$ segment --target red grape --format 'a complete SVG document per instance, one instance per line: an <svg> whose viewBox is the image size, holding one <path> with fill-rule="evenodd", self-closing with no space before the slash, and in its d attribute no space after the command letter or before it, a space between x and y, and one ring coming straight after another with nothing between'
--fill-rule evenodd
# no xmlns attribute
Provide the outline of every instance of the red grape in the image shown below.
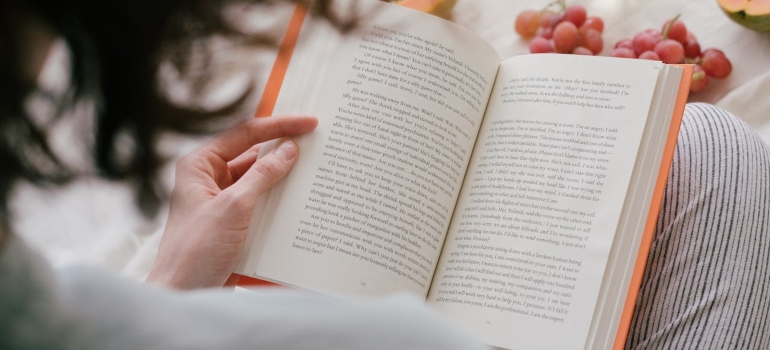
<svg viewBox="0 0 770 350"><path fill-rule="evenodd" d="M555 28L553 33L554 47L556 52L563 53L570 53L578 44L579 38L577 28L573 22L565 21L558 24Z"/></svg>
<svg viewBox="0 0 770 350"><path fill-rule="evenodd" d="M661 39L661 34L658 30L650 28L642 32L645 33L646 33L654 37L658 38L658 41L662 40Z"/></svg>
<svg viewBox="0 0 770 350"><path fill-rule="evenodd" d="M659 61L661 60L660 56L654 51L646 51L644 52L637 57L640 59L645 59Z"/></svg>
<svg viewBox="0 0 770 350"><path fill-rule="evenodd" d="M536 37L529 43L530 53L549 53L554 52L554 48L551 41L542 37Z"/></svg>
<svg viewBox="0 0 770 350"><path fill-rule="evenodd" d="M602 33L604 28L604 24L602 19L598 17L594 16L589 16L586 20L581 27L581 29L592 29L596 30L600 33Z"/></svg>
<svg viewBox="0 0 770 350"><path fill-rule="evenodd" d="M615 44L617 45L613 48L617 48L624 47L633 50L633 44L631 39L624 39Z"/></svg>
<svg viewBox="0 0 770 350"><path fill-rule="evenodd" d="M676 20L671 26L667 34L667 38L675 40L681 43L685 43L687 39L687 35L688 31L687 31L686 27L682 21ZM669 24L671 20L664 22L663 28L660 32L664 32L666 28Z"/></svg>
<svg viewBox="0 0 770 350"><path fill-rule="evenodd" d="M540 22L541 16L539 12L534 10L525 10L518 15L515 22L515 29L518 34L525 38L528 38L534 36L540 26Z"/></svg>
<svg viewBox="0 0 770 350"><path fill-rule="evenodd" d="M544 28L552 28L553 26L553 18L559 15L555 12L551 10L546 10L541 13L541 26Z"/></svg>
<svg viewBox="0 0 770 350"><path fill-rule="evenodd" d="M603 47L603 42L601 34L597 30L593 29L588 29L585 33L581 38L580 45L585 47L589 49L594 54L598 55L602 51Z"/></svg>
<svg viewBox="0 0 770 350"><path fill-rule="evenodd" d="M660 37L653 34L649 32L643 32L635 35L632 42L634 51L637 56L645 51L649 51L654 50L656 44L660 41Z"/></svg>
<svg viewBox="0 0 770 350"><path fill-rule="evenodd" d="M587 15L586 11L584 7L580 5L571 5L565 9L562 19L566 21L572 22L576 27L580 27L586 20Z"/></svg>
<svg viewBox="0 0 770 350"><path fill-rule="evenodd" d="M587 48L582 46L578 46L571 52L572 54L581 55L593 55L595 54L591 50Z"/></svg>
<svg viewBox="0 0 770 350"><path fill-rule="evenodd" d="M723 56L725 56L724 52L722 50L714 48L710 48L703 51L702 54L705 54L707 51L714 52Z"/></svg>
<svg viewBox="0 0 770 350"><path fill-rule="evenodd" d="M563 15L561 14L556 14L555 16L551 17L551 26L552 28L559 24L559 23L563 22Z"/></svg>
<svg viewBox="0 0 770 350"><path fill-rule="evenodd" d="M551 39L553 35L553 28L549 27L541 27L539 31L538 32L537 36L542 37L547 39Z"/></svg>
<svg viewBox="0 0 770 350"><path fill-rule="evenodd" d="M654 50L658 55L663 62L669 64L681 63L684 59L684 50L681 43L677 41L670 39L666 39L656 44Z"/></svg>
<svg viewBox="0 0 770 350"><path fill-rule="evenodd" d="M708 76L704 70L700 65L695 65L693 71L692 79L691 81L690 92L695 93L699 92L705 89L707 85L709 80Z"/></svg>
<svg viewBox="0 0 770 350"><path fill-rule="evenodd" d="M637 57L632 49L625 47L620 47L613 49L613 50L611 54L612 57L633 58L637 58Z"/></svg>
<svg viewBox="0 0 770 350"><path fill-rule="evenodd" d="M699 44L696 39L694 39L688 38L686 42L684 43L683 47L685 52L685 56L689 58L695 58L701 55L701 48Z"/></svg>
<svg viewBox="0 0 770 350"><path fill-rule="evenodd" d="M732 66L730 61L726 57L722 51L717 49L708 49L702 52L702 65L705 72L710 76L719 79L725 78L732 72Z"/></svg>

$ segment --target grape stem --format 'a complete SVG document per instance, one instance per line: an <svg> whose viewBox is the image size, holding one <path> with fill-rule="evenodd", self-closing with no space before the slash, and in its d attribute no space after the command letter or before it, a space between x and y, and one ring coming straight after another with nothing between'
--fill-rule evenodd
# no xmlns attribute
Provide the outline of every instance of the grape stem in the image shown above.
<svg viewBox="0 0 770 350"><path fill-rule="evenodd" d="M697 72L692 75L691 81L693 81L705 78L706 76L705 72L700 71L702 72Z"/></svg>
<svg viewBox="0 0 770 350"><path fill-rule="evenodd" d="M559 5L560 10L559 12L561 13L565 11L567 6L566 5L566 0L554 0L546 5L540 12L543 12L549 9L550 7L555 5Z"/></svg>
<svg viewBox="0 0 770 350"><path fill-rule="evenodd" d="M674 22L676 22L681 15L682 14L678 14L671 20L670 20L666 26L666 27L661 35L661 41L666 39L671 27L673 26Z"/></svg>
<svg viewBox="0 0 770 350"><path fill-rule="evenodd" d="M693 58L691 59L686 57L684 63L687 64L693 64L702 65L702 59L700 58Z"/></svg>

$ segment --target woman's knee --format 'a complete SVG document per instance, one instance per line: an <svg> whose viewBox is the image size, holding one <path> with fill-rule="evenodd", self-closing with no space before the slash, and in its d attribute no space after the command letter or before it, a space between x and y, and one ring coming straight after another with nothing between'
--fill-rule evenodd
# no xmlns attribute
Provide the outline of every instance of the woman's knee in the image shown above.
<svg viewBox="0 0 770 350"><path fill-rule="evenodd" d="M732 151L755 152L768 152L768 148L754 130L740 119L731 113L714 105L703 103L689 103L686 107L679 137L678 147L685 147L694 154L699 153L720 153L727 156Z"/></svg>
<svg viewBox="0 0 770 350"><path fill-rule="evenodd" d="M722 171L751 173L770 170L770 148L761 139L752 128L730 112L715 106L703 103L691 103L686 106L685 112L679 135L674 161L674 167L687 172L697 172L704 181L718 180L723 177Z"/></svg>

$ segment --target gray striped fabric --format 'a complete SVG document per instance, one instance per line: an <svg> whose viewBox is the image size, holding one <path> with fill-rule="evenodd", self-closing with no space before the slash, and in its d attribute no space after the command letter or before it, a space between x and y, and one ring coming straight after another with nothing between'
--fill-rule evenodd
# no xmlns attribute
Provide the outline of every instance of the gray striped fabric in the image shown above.
<svg viewBox="0 0 770 350"><path fill-rule="evenodd" d="M730 113L711 105L698 103L687 105L656 231L625 349L770 349L770 148L745 124Z"/></svg>

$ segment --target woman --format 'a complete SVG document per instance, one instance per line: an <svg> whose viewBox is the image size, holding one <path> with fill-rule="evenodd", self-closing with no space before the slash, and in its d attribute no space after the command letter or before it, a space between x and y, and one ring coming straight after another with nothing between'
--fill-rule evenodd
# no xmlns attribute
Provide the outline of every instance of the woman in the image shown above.
<svg viewBox="0 0 770 350"><path fill-rule="evenodd" d="M73 52L71 102L85 97L96 98L97 112L93 136L92 165L100 175L135 184L139 208L151 215L162 199L154 179L160 160L154 146L160 131L204 132L215 118L233 112L251 91L246 91L231 106L213 112L175 105L156 87L157 72L163 63L173 64L180 72L195 75L187 58L201 40L217 33L237 42L270 44L269 36L244 35L222 19L222 9L236 1L40 1L3 1L0 37L0 110L2 171L0 181L2 228L0 232L0 348L144 349L205 348L438 348L449 349L482 348L473 338L451 329L418 303L401 296L379 301L339 300L289 291L267 291L251 294L235 294L200 288L224 286L240 253L256 197L284 177L299 156L297 146L290 140L259 160L256 155L260 142L313 131L318 121L311 116L283 117L244 121L179 161L168 221L156 263L145 285L137 285L100 272L81 268L54 273L10 231L9 193L19 179L41 184L64 183L78 174L50 149L47 139L51 125L28 113L23 100L35 90L37 75L51 37L63 35ZM762 237L769 225L770 151L747 127L730 114L708 105L689 105L687 110L673 165L627 348L753 348L770 346L770 332L763 326L770 304L763 297L770 287L766 259L770 241ZM316 13L343 27L348 25L328 11L328 0L311 3ZM199 289L189 293L174 289ZM195 81L205 83L207 75Z"/></svg>

